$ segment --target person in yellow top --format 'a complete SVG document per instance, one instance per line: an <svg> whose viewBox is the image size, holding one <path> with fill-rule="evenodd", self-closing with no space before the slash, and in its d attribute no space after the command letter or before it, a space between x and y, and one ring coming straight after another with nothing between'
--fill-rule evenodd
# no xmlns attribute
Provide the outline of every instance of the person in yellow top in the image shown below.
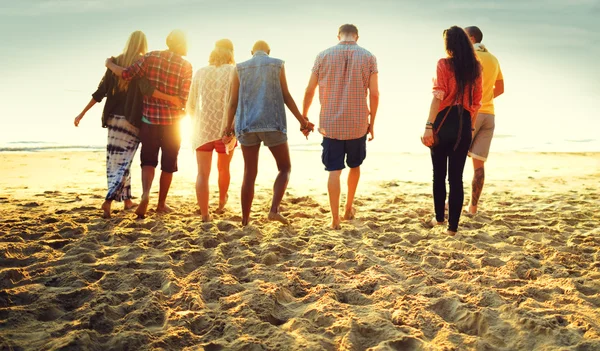
<svg viewBox="0 0 600 351"><path fill-rule="evenodd" d="M483 69L483 86L482 105L478 112L473 134L473 139L469 153L473 160L474 172L472 183L472 194L469 209L469 213L473 214L477 213L477 207L483 188L485 175L484 168L484 164L488 156L495 126L495 122L494 99L504 93L504 82L502 72L497 58L488 51L486 47L482 44L483 34L481 30L475 26L464 28L474 46L474 47Z"/></svg>

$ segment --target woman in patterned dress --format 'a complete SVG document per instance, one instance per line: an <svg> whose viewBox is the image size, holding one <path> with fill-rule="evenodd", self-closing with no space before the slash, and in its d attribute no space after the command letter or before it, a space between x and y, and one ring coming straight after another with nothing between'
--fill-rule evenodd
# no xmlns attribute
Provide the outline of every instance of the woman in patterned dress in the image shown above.
<svg viewBox="0 0 600 351"><path fill-rule="evenodd" d="M106 161L108 191L104 202L101 206L104 218L110 218L112 201L123 201L125 210L138 206L132 201L131 186L131 174L130 170L133 158L140 142L138 137L139 127L142 115L142 105L143 95L151 96L169 101L175 105L181 105L179 98L161 93L157 90L145 79L128 82L115 76L108 68L105 74L92 98L84 109L75 119L74 123L76 127L89 109L105 97L107 98L102 115L102 127L108 129L108 135ZM145 34L140 31L135 31L130 36L122 54L113 59L118 65L127 67L137 60L147 52L147 42Z"/></svg>
<svg viewBox="0 0 600 351"><path fill-rule="evenodd" d="M204 222L211 221L209 209L209 178L211 170L213 150L217 152L218 159L219 211L223 210L228 198L228 190L230 182L230 172L229 168L235 146L237 145L236 140L224 145L221 139L226 127L227 107L230 84L230 76L235 71L233 43L227 39L221 39L215 43L215 46L209 57L209 65L198 70L194 76L188 101L187 110L190 115L192 123L192 132L191 141L196 154L198 169L196 184L196 194L200 213Z"/></svg>

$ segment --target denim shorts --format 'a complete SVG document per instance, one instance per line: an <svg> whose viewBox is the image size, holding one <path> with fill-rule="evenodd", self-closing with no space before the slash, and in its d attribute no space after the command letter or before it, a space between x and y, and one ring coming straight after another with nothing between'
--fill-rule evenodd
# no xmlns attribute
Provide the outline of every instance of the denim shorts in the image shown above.
<svg viewBox="0 0 600 351"><path fill-rule="evenodd" d="M266 132L252 132L241 135L238 138L239 143L243 146L252 146L259 145L262 141L266 147L272 147L277 146L283 144L287 141L287 134L279 131L270 131Z"/></svg>
<svg viewBox="0 0 600 351"><path fill-rule="evenodd" d="M360 166L366 158L366 141L367 135L363 136L364 137L350 140L342 140L332 139L324 137L322 144L323 149L322 154L322 161L325 166L325 170L330 171L335 171L345 169L345 163L351 168L355 168Z"/></svg>

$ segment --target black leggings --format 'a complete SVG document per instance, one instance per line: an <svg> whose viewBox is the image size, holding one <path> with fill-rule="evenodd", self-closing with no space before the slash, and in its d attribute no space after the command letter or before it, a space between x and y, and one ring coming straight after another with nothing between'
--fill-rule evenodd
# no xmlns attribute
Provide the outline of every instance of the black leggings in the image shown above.
<svg viewBox="0 0 600 351"><path fill-rule="evenodd" d="M436 219L439 223L444 221L446 192L445 178L447 173L450 187L449 200L448 230L453 231L457 231L464 199L463 178L463 173L466 160L472 137L471 130L471 122L470 113L464 109L460 117L457 106L452 108L447 117L438 134L440 143L431 149L431 156L433 167L433 194ZM434 124L434 128L437 128L447 109L439 113ZM462 117L462 127L459 125Z"/></svg>

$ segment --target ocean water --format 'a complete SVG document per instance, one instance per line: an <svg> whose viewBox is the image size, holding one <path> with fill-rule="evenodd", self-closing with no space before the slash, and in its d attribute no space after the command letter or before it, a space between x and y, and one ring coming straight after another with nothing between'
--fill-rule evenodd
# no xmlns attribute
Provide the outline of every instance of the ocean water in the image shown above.
<svg viewBox="0 0 600 351"><path fill-rule="evenodd" d="M491 152L567 152L571 153L584 152L600 152L600 138L576 138L532 139L510 135L499 134L494 136L492 143ZM68 143L57 141L13 141L0 143L0 152L54 152L103 151L107 145L99 142L90 144L85 143ZM388 153L392 152L405 153L427 153L428 149L421 144L416 136L414 142L402 143L392 143L388 140L379 140L380 138L368 143L368 151L378 153L383 152ZM321 152L320 136L314 135L309 141L290 138L289 146L292 152L296 151ZM189 142L184 139L181 149L182 153L192 149Z"/></svg>

